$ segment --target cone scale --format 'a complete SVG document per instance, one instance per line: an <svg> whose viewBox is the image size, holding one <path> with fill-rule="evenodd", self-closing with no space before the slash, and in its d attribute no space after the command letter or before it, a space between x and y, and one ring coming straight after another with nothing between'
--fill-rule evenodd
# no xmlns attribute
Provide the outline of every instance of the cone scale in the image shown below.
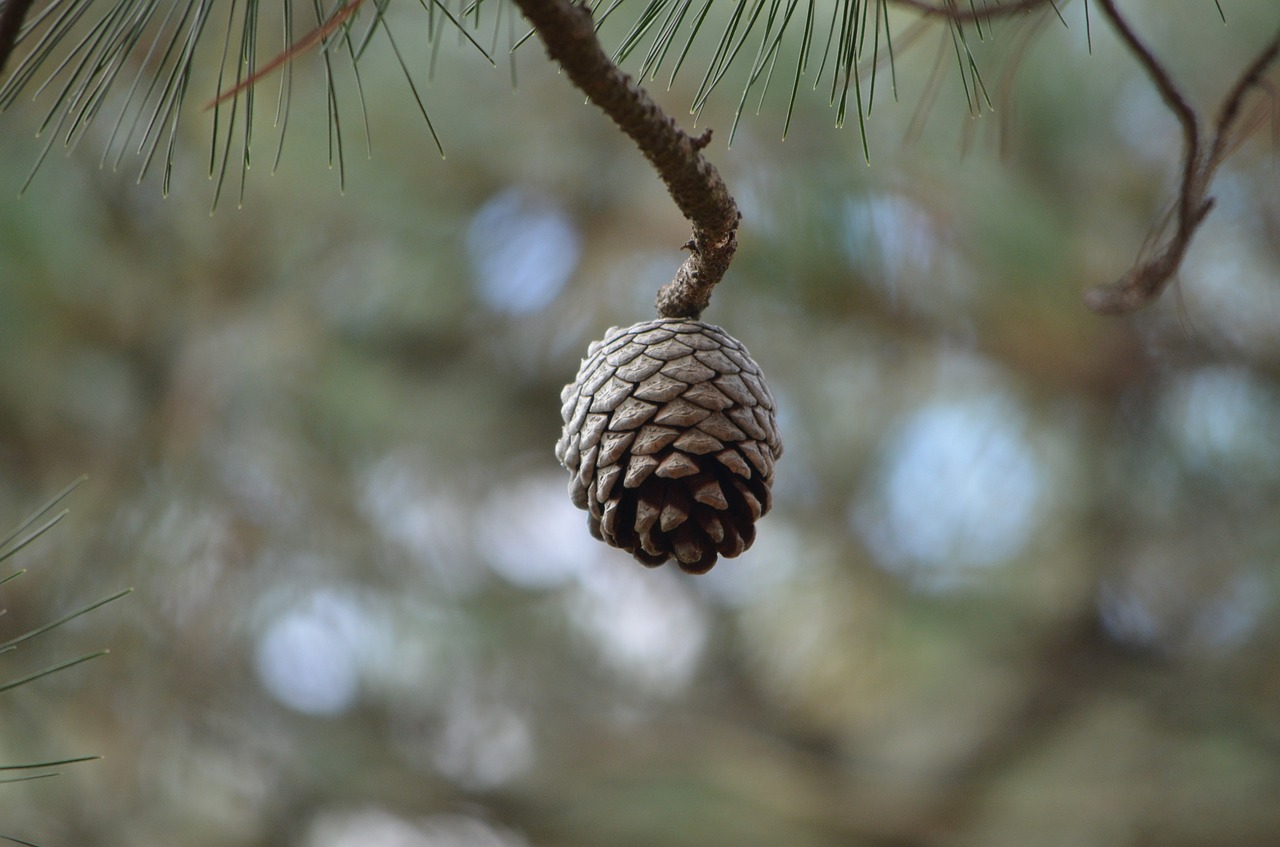
<svg viewBox="0 0 1280 847"><path fill-rule="evenodd" d="M776 423L776 406L759 367L740 343L718 327L690 319L661 318L624 328L612 327L602 340L591 343L576 377L561 393L564 427L555 455L570 473L569 493L574 504L588 512L588 527L593 536L630 553L645 566L657 566L672 559L687 573L705 573L722 556L734 558L752 545L756 521L770 510L774 463L783 451Z"/></svg>

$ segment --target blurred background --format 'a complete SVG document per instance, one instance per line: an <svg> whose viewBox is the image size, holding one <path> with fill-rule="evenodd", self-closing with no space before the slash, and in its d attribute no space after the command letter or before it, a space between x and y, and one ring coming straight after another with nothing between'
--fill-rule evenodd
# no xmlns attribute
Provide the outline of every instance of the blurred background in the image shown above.
<svg viewBox="0 0 1280 847"><path fill-rule="evenodd" d="M322 61L312 52L297 61L284 155L272 174L274 79L257 107L261 149L241 191L234 170L214 210L208 168L216 60L194 80L166 200L155 167L138 186L139 157L100 167L109 120L65 156L60 142L16 200L47 139L33 137L52 100L24 96L0 121L0 522L10 527L83 472L64 523L7 564L29 572L3 586L0 641L127 585L136 592L3 657L5 679L102 646L110 655L3 695L0 763L101 753L54 779L0 786L0 833L48 846L541 847L592 845L1274 845L1280 843L1280 199L1276 115L1265 95L1259 128L1217 175L1214 208L1174 285L1154 307L1122 320L1088 314L1080 294L1125 272L1142 253L1172 198L1182 146L1176 123L1097 14L1071 2L1038 26L1005 22L971 44L994 107L973 118L945 25L895 43L896 91L879 75L865 157L855 120L836 130L826 88L803 83L783 142L789 75L727 140L742 77L713 99L697 123L718 131L709 152L744 210L738 257L705 317L742 340L769 374L787 447L757 545L700 579L640 565L591 539L554 457L560 389L608 326L650 319L654 294L676 269L689 230L642 158L529 42L495 68L451 34L430 50L414 41L427 13L405 5L388 13L447 156L441 160L391 50L376 40L360 64L373 154L366 154L358 101L345 102L345 191L330 160ZM1121 3L1206 114L1278 24L1271 0L1207 1ZM673 88L652 88L682 123L709 54L694 52ZM605 40L615 44L640 7L623 7ZM506 6L498 37L522 31Z"/></svg>

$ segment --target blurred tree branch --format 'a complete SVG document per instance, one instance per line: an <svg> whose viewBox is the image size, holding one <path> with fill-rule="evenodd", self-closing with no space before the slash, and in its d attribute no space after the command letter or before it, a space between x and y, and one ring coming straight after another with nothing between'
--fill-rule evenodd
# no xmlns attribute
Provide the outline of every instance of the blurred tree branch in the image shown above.
<svg viewBox="0 0 1280 847"><path fill-rule="evenodd" d="M1243 102L1249 91L1262 85L1262 78L1280 53L1280 30L1257 54L1225 96L1212 130L1212 140L1206 139L1201 117L1172 77L1169 69L1141 38L1113 0L1095 0L1127 51L1141 64L1165 104L1179 122L1183 138L1183 168L1174 211L1175 231L1155 254L1129 270L1118 280L1095 287L1086 293L1085 305L1100 314L1123 314L1139 309L1157 299L1180 268L1192 238L1211 210L1215 200L1207 193L1215 172L1236 143ZM961 8L957 0L892 0L924 17L944 17L950 24L977 23L1025 13L1054 4L1049 0L1019 0L1003 5Z"/></svg>
<svg viewBox="0 0 1280 847"><path fill-rule="evenodd" d="M678 207L693 226L693 237L686 245L690 253L673 280L660 290L657 300L658 312L665 317L698 317L709 302L712 290L724 275L736 249L736 232L741 213L716 169L701 153L712 137L709 130L695 138L684 132L631 78L617 67L600 46L589 8L567 0L515 0L542 40L551 59L559 63L573 82L634 141L662 178Z"/></svg>
<svg viewBox="0 0 1280 847"><path fill-rule="evenodd" d="M942 5L936 5L926 0L893 0L897 5L915 11L923 17L944 17L953 23L983 22L993 19L1027 13L1037 9L1052 5L1052 0L1020 0L1007 4L984 4L980 9L972 6L966 9L960 8L956 0L942 0Z"/></svg>
<svg viewBox="0 0 1280 847"><path fill-rule="evenodd" d="M1144 68L1165 104L1178 120L1183 133L1183 168L1176 205L1176 226L1173 234L1156 255L1133 268L1117 281L1093 288L1086 294L1085 303L1093 311L1105 314L1120 314L1136 310L1156 300L1178 270L1193 236L1213 206L1214 201L1207 192L1216 170L1231 149L1245 96L1261 83L1263 76L1280 53L1280 30L1275 34L1243 72L1225 97L1213 129L1213 140L1206 148L1200 117L1172 78L1167 68L1137 34L1112 0L1097 0L1103 12L1127 48Z"/></svg>

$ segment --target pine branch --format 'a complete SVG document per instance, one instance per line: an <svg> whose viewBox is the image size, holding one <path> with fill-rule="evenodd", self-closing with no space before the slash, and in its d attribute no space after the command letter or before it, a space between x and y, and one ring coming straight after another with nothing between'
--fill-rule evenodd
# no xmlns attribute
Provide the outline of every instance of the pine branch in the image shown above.
<svg viewBox="0 0 1280 847"><path fill-rule="evenodd" d="M710 130L695 138L683 131L638 84L616 66L599 44L590 10L569 0L516 0L516 4L534 27L552 59L560 64L571 80L634 141L659 174L682 213L693 226L693 238L685 245L691 252L672 280L660 290L657 300L658 313L666 317L698 317L709 303L712 290L724 275L736 249L736 232L741 213L716 169L700 152L710 142Z"/></svg>
<svg viewBox="0 0 1280 847"><path fill-rule="evenodd" d="M1183 166L1176 207L1176 224L1174 233L1154 256L1131 269L1117 281L1098 286L1086 293L1084 304L1093 311L1104 314L1123 314L1140 308L1156 300L1177 272L1194 235L1212 208L1215 200L1207 194L1215 171L1229 152L1245 96L1261 83L1263 76L1280 54L1280 30L1264 47L1244 71L1225 97L1207 151L1200 118L1163 63L1141 39L1111 0L1097 0L1104 14L1128 49L1144 68L1165 104L1178 120L1183 133Z"/></svg>

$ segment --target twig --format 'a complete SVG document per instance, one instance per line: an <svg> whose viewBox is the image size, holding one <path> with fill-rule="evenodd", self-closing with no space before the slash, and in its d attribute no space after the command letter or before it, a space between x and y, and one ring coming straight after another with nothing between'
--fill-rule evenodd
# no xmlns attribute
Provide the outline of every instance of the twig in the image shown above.
<svg viewBox="0 0 1280 847"><path fill-rule="evenodd" d="M634 141L659 174L677 205L693 226L693 237L689 243L690 255L679 268L674 279L659 291L657 302L658 313L667 317L698 317L709 302L712 290L724 275L736 249L736 231L741 214L716 169L699 151L710 141L706 133L696 139L683 131L629 76L620 71L600 46L589 9L568 0L516 0L516 4L534 27L552 59L559 63L571 80Z"/></svg>
<svg viewBox="0 0 1280 847"><path fill-rule="evenodd" d="M1135 32L1116 7L1114 0L1097 0L1102 10L1122 40L1147 72L1165 104L1178 120L1184 136L1184 157L1183 180L1179 206L1178 225L1179 235L1185 231L1194 215L1192 204L1205 186L1195 186L1196 176L1201 164L1200 149L1200 131L1198 117L1161 62Z"/></svg>
<svg viewBox="0 0 1280 847"><path fill-rule="evenodd" d="M0 72L3 71L15 47L23 23L28 12L35 0L5 0L3 7L0 11Z"/></svg>
<svg viewBox="0 0 1280 847"><path fill-rule="evenodd" d="M1158 298L1180 268L1193 237L1215 203L1207 193L1214 174L1230 151L1246 94L1263 83L1263 76L1280 55L1280 32L1269 42L1243 72L1224 98L1211 140L1206 138L1200 117L1166 67L1118 10L1115 0L1095 0L1129 52L1139 61L1165 104L1179 122L1183 138L1182 171L1175 208L1174 232L1154 255L1131 269L1117 281L1093 288L1084 296L1087 307L1099 313L1118 314L1136 310ZM953 23L976 22L1028 13L1046 5L1056 8L1053 0L1018 0L1004 4L962 7L954 0L893 0L896 4L926 17L944 18Z"/></svg>
<svg viewBox="0 0 1280 847"><path fill-rule="evenodd" d="M1215 166L1225 157L1235 125L1239 120L1244 97L1254 87L1262 85L1262 76L1280 54L1280 31L1278 31L1242 75L1225 99L1215 126L1216 136L1210 155L1210 160Z"/></svg>
<svg viewBox="0 0 1280 847"><path fill-rule="evenodd" d="M1228 152L1232 135L1238 122L1244 98L1251 89L1261 84L1262 77L1280 53L1279 31L1245 70L1226 95L1214 128L1214 137L1206 150L1199 117L1162 63L1139 37L1111 0L1097 0L1104 14L1128 49L1137 59L1153 82L1165 104L1179 121L1184 139L1182 176L1177 199L1175 231L1156 255L1133 268L1117 281L1092 288L1085 296L1085 305L1093 311L1105 314L1121 314L1136 310L1158 298L1180 267L1193 236L1215 203L1207 193L1214 173Z"/></svg>

